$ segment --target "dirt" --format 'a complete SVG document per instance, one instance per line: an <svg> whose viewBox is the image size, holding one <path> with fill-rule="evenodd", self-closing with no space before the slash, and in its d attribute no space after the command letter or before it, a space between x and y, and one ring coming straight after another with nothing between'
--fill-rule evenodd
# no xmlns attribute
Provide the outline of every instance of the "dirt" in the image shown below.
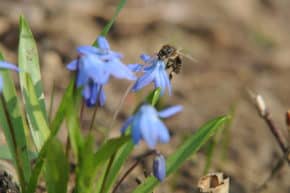
<svg viewBox="0 0 290 193"><path fill-rule="evenodd" d="M290 27L289 23L290 15L290 1L282 0L225 0L215 1L193 0L141 0L137 1L129 0L113 27L108 36L112 48L125 54L125 63L134 63L141 62L138 56L142 53L154 54L166 43L172 44L197 60L196 62L183 58L184 63L182 72L173 78L173 88L174 92L172 97L166 96L163 102L166 106L172 104L181 104L185 107L183 112L174 118L166 121L173 135L171 143L160 147L164 154L168 155L183 141L184 137L195 132L206 121L217 116L225 114L234 106L235 112L233 123L230 128L230 140L227 159L220 159L220 150L216 151L211 171L220 171L230 176L231 186L231 192L239 193L248 192L255 192L256 188L267 178L275 164L282 156L281 151L269 129L257 113L247 94L248 88L264 96L275 124L286 134L285 112L290 108ZM70 73L65 69L65 65L77 55L75 49L78 45L91 44L100 32L106 22L111 18L116 7L117 1L75 0L71 1L59 0L0 0L0 47L8 61L16 62L18 32L17 25L19 15L24 14L29 21L38 44L45 89L48 103L54 82L57 90L56 104L70 77ZM205 153L202 151L193 157L182 167L177 175L171 177L163 183L155 192L196 192L198 178L203 175L202 171L205 164ZM104 127L108 126L110 121L106 118L112 115L118 105L119 99L129 83L125 81L118 81L114 80L105 88L108 96L108 100L103 113L99 113L97 122ZM259 192L290 192L290 172L289 165L285 164L280 170L268 183L268 187ZM111 135L118 135L121 122L132 112L133 106L138 99L147 93L143 92L137 96L130 95ZM135 177L131 177L128 182L121 187L122 192L130 192ZM86 116L85 122L89 122L90 116ZM64 130L61 135L66 135Z"/></svg>

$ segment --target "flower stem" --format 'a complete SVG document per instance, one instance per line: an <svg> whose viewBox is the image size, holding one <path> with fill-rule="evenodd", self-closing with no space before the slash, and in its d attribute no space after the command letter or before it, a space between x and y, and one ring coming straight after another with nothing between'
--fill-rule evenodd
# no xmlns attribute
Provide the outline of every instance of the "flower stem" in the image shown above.
<svg viewBox="0 0 290 193"><path fill-rule="evenodd" d="M125 179L134 169L143 159L149 156L154 155L159 153L155 150L150 150L152 151L149 151L139 156L138 157L132 165L124 174L115 186L112 192L113 193L115 193L118 188Z"/></svg>
<svg viewBox="0 0 290 193"><path fill-rule="evenodd" d="M125 101L125 100L132 88L135 83L134 82L130 84L127 88L124 94L119 102L119 103L115 112L114 113L111 123L109 127L111 129L113 126L117 118L118 114L119 114L122 107Z"/></svg>

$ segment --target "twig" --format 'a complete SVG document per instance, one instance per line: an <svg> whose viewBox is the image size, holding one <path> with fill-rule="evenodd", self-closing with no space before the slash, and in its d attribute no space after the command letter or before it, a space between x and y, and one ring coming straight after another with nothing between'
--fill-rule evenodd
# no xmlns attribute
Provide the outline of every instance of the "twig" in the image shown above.
<svg viewBox="0 0 290 193"><path fill-rule="evenodd" d="M280 129L278 129L271 118L271 115L269 109L268 109L262 96L257 94L252 93L254 92L249 91L250 96L254 99L255 103L255 105L261 117L265 122L271 131L280 147L283 153L285 154L288 152L288 148Z"/></svg>

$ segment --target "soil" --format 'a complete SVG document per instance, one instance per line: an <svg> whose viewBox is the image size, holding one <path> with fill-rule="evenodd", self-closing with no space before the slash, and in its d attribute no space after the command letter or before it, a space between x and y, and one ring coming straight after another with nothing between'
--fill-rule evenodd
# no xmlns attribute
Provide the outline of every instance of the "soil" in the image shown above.
<svg viewBox="0 0 290 193"><path fill-rule="evenodd" d="M275 139L249 99L248 90L253 90L264 97L274 122L283 131L286 140L287 127L285 121L285 113L290 107L290 24L290 1L282 0L225 0L215 1L193 0L129 0L119 16L108 36L112 49L122 52L126 63L140 63L139 55L143 53L154 54L165 44L170 43L197 60L197 63L183 57L183 67L181 73L173 77L173 97L164 96L163 105L184 104L184 112L166 122L172 134L171 144L159 146L161 152L168 156L189 134L193 134L201 125L210 119L225 114L234 109L234 118L227 134L229 141L226 158L222 158L221 141L217 141L218 146L213 157L213 164L210 169L211 172L223 172L230 177L230 192L236 193L253 192L290 192L290 165L284 164L263 190L256 190L268 177L276 162L283 156ZM118 1L108 0L74 0L70 1L60 0L0 0L0 48L7 60L16 63L17 59L18 27L18 18L22 13L28 19L37 42L39 50L43 80L47 101L48 101L54 84L57 92L55 107L70 78L70 74L65 68L66 64L76 57L76 47L80 45L88 45L93 42L107 21L112 17ZM205 150L202 150L185 164L176 175L172 176L158 187L154 192L172 192L179 193L197 192L197 181L203 174L206 158ZM105 89L108 97L105 109L97 115L97 123L103 127L108 127L110 121L107 116L112 116L129 82L113 80ZM125 107L122 111L110 135L114 136L118 135L121 122L132 113L133 107L146 92L136 95L130 95L125 102ZM131 192L135 176L131 176L118 192ZM88 111L83 124L89 123L90 117ZM59 135L66 135L65 129ZM142 147L135 152L142 152Z"/></svg>

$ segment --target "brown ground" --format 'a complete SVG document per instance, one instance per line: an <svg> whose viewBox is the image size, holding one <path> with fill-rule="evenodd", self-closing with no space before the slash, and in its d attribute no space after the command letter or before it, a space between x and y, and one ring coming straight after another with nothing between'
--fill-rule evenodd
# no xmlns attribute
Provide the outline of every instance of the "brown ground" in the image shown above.
<svg viewBox="0 0 290 193"><path fill-rule="evenodd" d="M219 115L227 113L231 106L236 106L236 112L230 132L230 139L229 156L227 160L221 160L217 151L212 171L222 171L231 177L231 192L236 193L251 192L267 178L274 164L282 155L280 150L269 130L257 114L255 109L248 99L246 92L247 88L257 91L264 96L268 104L276 124L282 129L287 130L284 121L284 114L290 107L290 27L289 23L290 15L290 1L284 0L222 0L218 1L208 0L141 0L135 1L129 0L108 37L111 43L112 48L125 53L125 61L129 63L141 62L138 57L140 53L155 53L164 43L171 43L184 50L198 60L197 64L185 59L182 73L174 77L173 86L175 95L166 98L165 104L182 104L185 108L181 115L167 122L174 135L171 145L160 147L165 154L169 154L182 141L183 137L193 132L203 123L209 119ZM69 74L65 69L65 65L76 56L75 47L79 45L92 43L102 28L104 24L112 15L117 1L77 0L67 1L61 0L0 0L0 49L10 61L16 61L17 39L17 25L19 14L23 13L29 20L38 43L46 92L48 97L54 81L59 92L65 88L69 79ZM204 153L200 153L184 165L178 174L162 184L156 192L195 192L198 177L202 176L202 170L205 163ZM105 126L109 125L109 120L104 118L111 116L117 105L120 95L125 89L128 82L119 82L115 81L106 88L108 99L105 113L98 115L98 122ZM285 165L262 192L290 192L290 169ZM128 115L132 109L132 102L128 101L125 105L130 105L122 115ZM116 126L112 136L118 133L119 122ZM127 193L131 189L122 189Z"/></svg>

